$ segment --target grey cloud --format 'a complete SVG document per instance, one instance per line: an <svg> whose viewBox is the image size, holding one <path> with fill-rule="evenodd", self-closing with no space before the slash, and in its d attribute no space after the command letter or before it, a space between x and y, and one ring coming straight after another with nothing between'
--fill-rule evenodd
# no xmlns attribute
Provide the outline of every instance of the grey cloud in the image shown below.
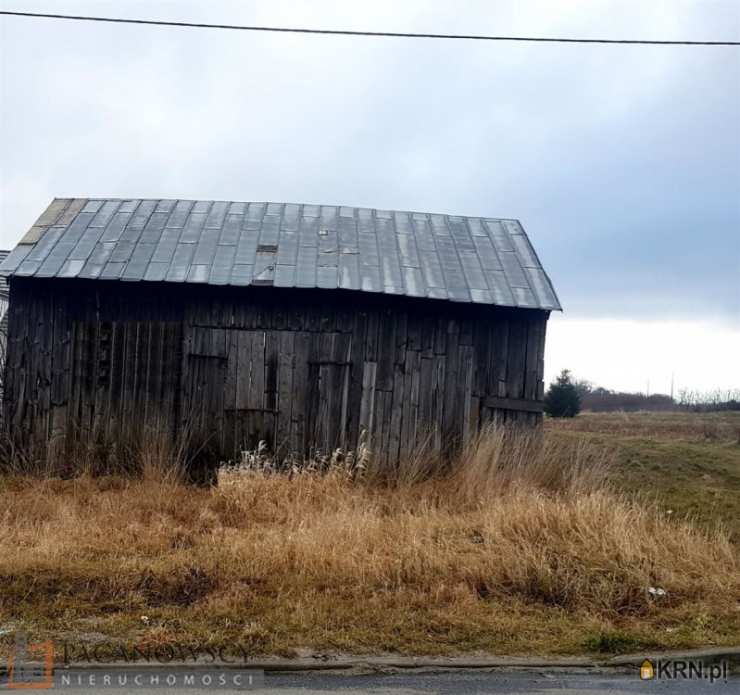
<svg viewBox="0 0 740 695"><path fill-rule="evenodd" d="M282 36L43 23L2 19L0 244L12 245L53 195L85 195L219 198L319 202L521 218L556 284L566 310L585 315L691 316L711 313L738 318L740 282L740 51L733 49L636 48L468 44ZM357 4L224 4L125 3L129 14L263 23L481 31L511 27L510 32L549 34L740 36L740 11L735 3L683 6L679 16L671 3L644 4L584 3L576 13L561 17L539 2L520 13L518 4L470 3L463 14L456 3L373 4L357 11ZM69 10L121 13L119 3L69 2ZM27 9L50 9L50 3L26 2Z"/></svg>

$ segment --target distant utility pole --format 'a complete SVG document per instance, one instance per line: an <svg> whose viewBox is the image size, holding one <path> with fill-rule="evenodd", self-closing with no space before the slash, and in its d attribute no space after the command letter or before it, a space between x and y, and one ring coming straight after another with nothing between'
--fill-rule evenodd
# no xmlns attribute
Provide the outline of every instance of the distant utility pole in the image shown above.
<svg viewBox="0 0 740 695"><path fill-rule="evenodd" d="M672 372L671 381L670 396L672 402L674 398L674 380L675 374L676 373Z"/></svg>
<svg viewBox="0 0 740 695"><path fill-rule="evenodd" d="M648 377L647 381L646 392L646 397L648 397L649 399L650 393L650 380Z"/></svg>

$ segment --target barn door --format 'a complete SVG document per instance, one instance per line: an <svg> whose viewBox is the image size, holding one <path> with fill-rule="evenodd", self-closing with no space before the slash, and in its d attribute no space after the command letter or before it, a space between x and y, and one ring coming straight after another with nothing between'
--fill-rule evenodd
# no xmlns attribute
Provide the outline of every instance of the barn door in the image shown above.
<svg viewBox="0 0 740 695"><path fill-rule="evenodd" d="M301 458L312 454L330 455L335 449L347 447L348 405L350 378L350 338L349 334L296 332L284 330L232 329L191 326L185 341L183 379L183 419L192 434L218 451L224 460L239 461L244 452L254 452L262 441L268 451L281 461L289 457Z"/></svg>
<svg viewBox="0 0 740 695"><path fill-rule="evenodd" d="M195 447L202 447L210 451L222 452L224 444L224 389L230 344L230 337L227 330L219 328L195 326L186 327L185 344L183 352L183 399L181 411L185 434Z"/></svg>
<svg viewBox="0 0 740 695"><path fill-rule="evenodd" d="M349 334L331 333L322 333L314 336L314 348L308 363L307 406L306 416L309 455L331 455L338 447L346 452L347 444L348 404L350 377L350 338Z"/></svg>
<svg viewBox="0 0 740 695"><path fill-rule="evenodd" d="M320 334L300 331L231 329L224 394L226 451L233 451L237 459L242 451L254 451L262 441L279 462L289 458L301 459L314 453L329 454L337 448L346 446L349 376L349 335L333 333Z"/></svg>
<svg viewBox="0 0 740 695"><path fill-rule="evenodd" d="M224 389L224 419L225 425L224 450L228 458L239 460L243 452L256 451L263 441L271 452L274 445L274 418L275 406L272 386L275 376L275 367L272 355L266 353L271 350L266 331L257 329L229 329L229 348Z"/></svg>

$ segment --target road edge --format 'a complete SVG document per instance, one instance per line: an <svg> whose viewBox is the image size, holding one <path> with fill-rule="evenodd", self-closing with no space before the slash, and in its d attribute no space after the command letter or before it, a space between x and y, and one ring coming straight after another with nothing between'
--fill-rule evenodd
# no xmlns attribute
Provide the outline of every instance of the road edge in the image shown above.
<svg viewBox="0 0 740 695"><path fill-rule="evenodd" d="M55 670L75 669L96 670L114 669L183 668L255 669L270 672L350 671L361 672L398 671L490 670L583 671L631 671L639 669L646 658L655 663L659 661L684 661L703 664L707 666L719 663L727 663L729 673L740 673L740 647L661 652L649 652L601 658L595 656L585 657L472 656L426 657L383 656L317 656L293 658L275 657L261 657L242 662L224 662L202 659L185 662L179 661L138 663L121 661L89 663L73 662L68 663L58 662L54 665ZM0 665L0 675L6 671L4 665Z"/></svg>

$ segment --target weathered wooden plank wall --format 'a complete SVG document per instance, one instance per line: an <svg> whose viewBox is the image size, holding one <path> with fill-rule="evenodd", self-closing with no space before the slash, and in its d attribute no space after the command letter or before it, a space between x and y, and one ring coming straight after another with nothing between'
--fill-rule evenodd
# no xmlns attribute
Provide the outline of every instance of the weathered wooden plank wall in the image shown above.
<svg viewBox="0 0 740 695"><path fill-rule="evenodd" d="M376 461L391 467L426 441L434 451L454 450L486 422L496 419L534 424L541 420L543 357L547 312L460 304L340 291L220 288L67 280L12 280L8 356L4 407L6 420L22 441L50 442L52 452L74 437L98 438L102 441L135 436L142 426L153 424L173 436L184 428L221 457L232 458L263 441L280 456L328 454L337 448L355 449L363 430Z"/></svg>

